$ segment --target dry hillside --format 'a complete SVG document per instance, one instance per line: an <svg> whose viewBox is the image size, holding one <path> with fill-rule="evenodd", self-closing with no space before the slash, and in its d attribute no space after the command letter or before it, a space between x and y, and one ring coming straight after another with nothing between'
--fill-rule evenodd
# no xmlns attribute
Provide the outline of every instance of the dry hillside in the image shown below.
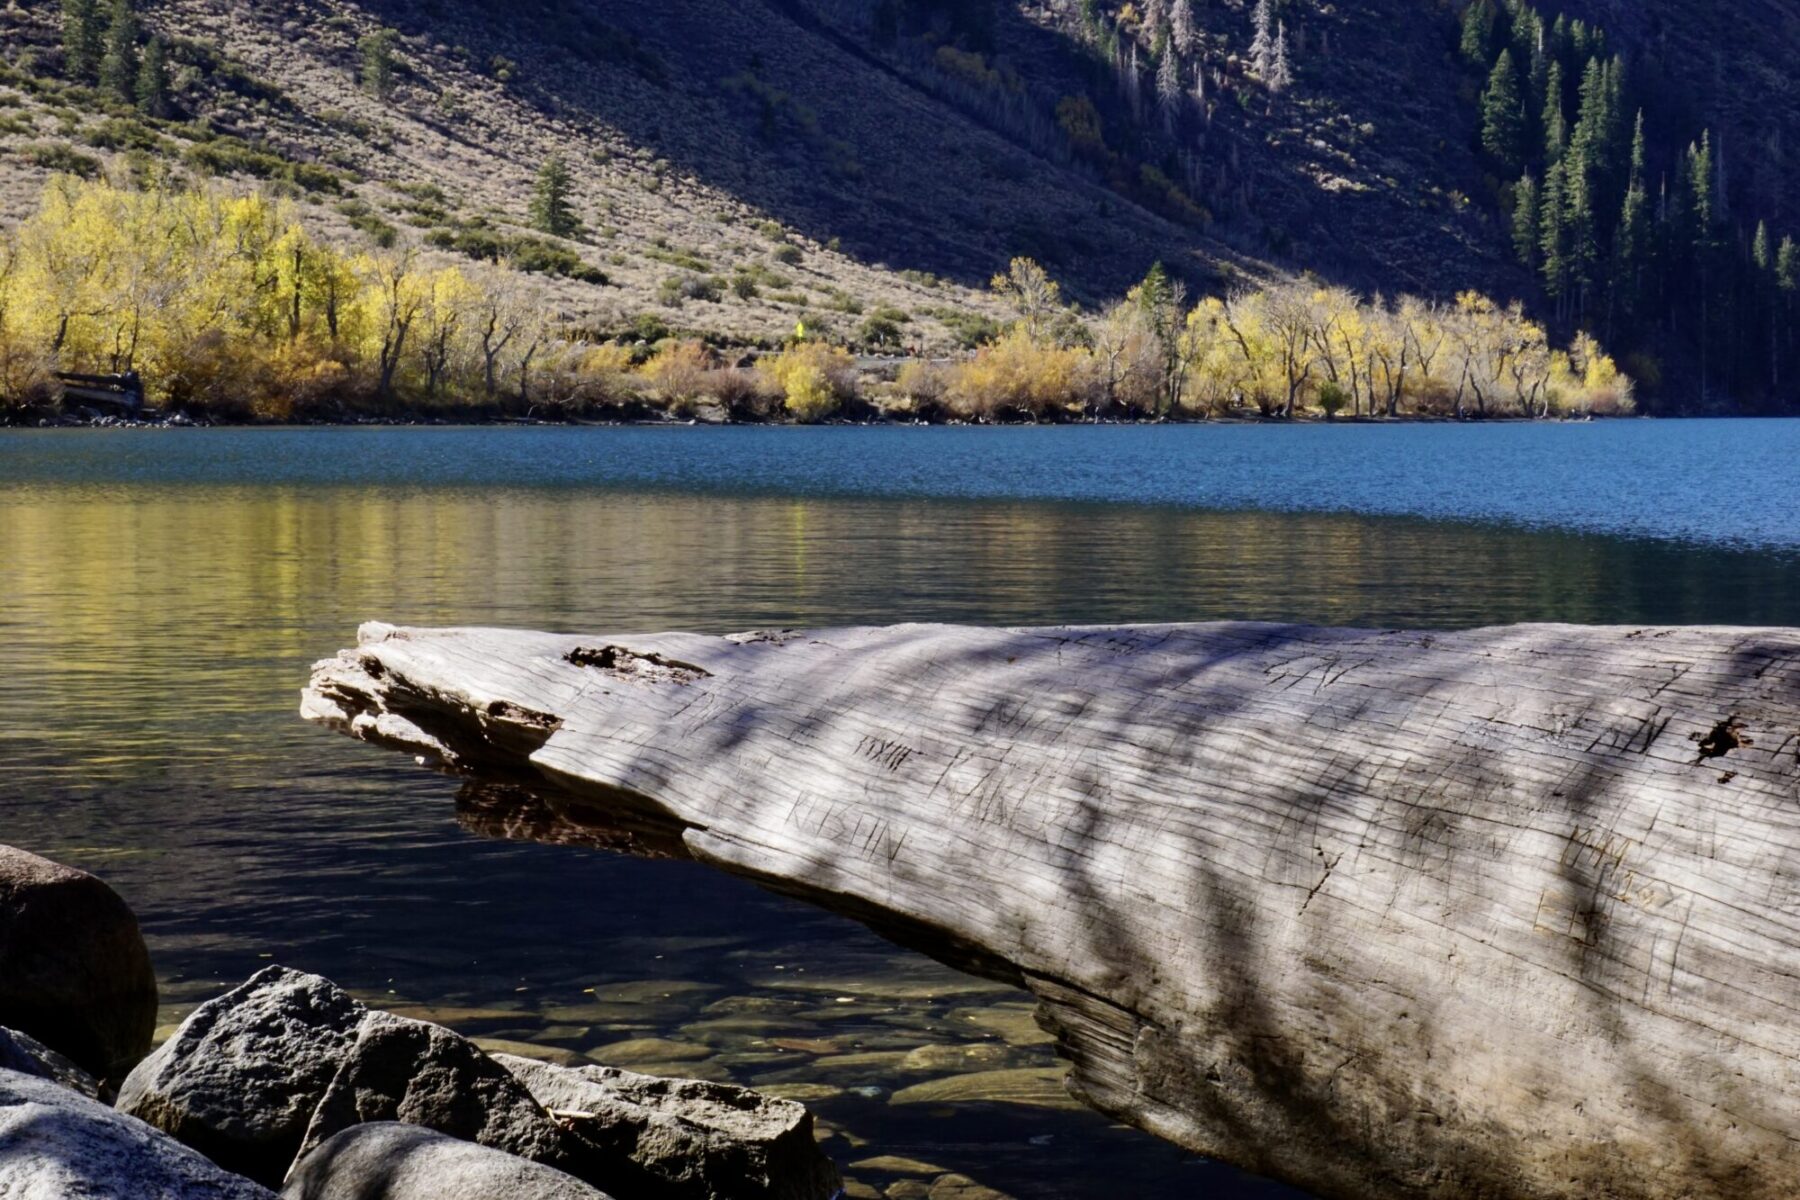
<svg viewBox="0 0 1800 1200"><path fill-rule="evenodd" d="M1295 81L1278 95L1250 70L1250 0L1194 0L1192 70L1174 107L1157 100L1155 0L529 0L498 6L454 0L139 0L145 29L171 39L179 113L150 124L97 110L55 85L60 62L56 5L13 1L0 15L10 86L0 87L5 208L17 216L47 171L89 159L148 154L216 172L289 176L318 221L350 237L389 236L466 248L523 231L532 176L552 153L571 165L584 232L567 248L608 282L551 281L555 304L597 332L662 323L738 339L771 340L801 321L853 340L876 313L900 325L905 343L940 347L974 335L976 315L1000 316L982 285L1013 254L1037 257L1083 302L1114 298L1159 258L1201 290L1301 269L1369 291L1451 294L1468 286L1533 300L1537 285L1516 265L1476 143L1475 82L1456 56L1458 5L1450 0L1278 0ZM1609 24L1617 47L1657 78L1668 129L1717 120L1726 131L1732 194L1780 217L1793 211L1786 150L1797 106L1784 52L1800 38L1800 15L1768 0L1728 0L1743 36L1725 46L1711 5L1574 0L1563 7ZM398 31L398 88L384 100L359 86L359 40L385 26Z"/></svg>

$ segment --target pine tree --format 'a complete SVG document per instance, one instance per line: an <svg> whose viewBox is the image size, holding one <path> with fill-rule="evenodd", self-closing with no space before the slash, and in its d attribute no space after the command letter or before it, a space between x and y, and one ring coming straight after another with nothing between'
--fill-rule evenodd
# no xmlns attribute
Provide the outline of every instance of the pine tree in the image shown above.
<svg viewBox="0 0 1800 1200"><path fill-rule="evenodd" d="M1165 47L1156 77L1156 87L1160 106L1167 123L1172 124L1179 110L1183 92L1180 60L1175 50L1172 45Z"/></svg>
<svg viewBox="0 0 1800 1200"><path fill-rule="evenodd" d="M1714 161L1711 131L1705 131L1699 143L1689 147L1687 168L1694 244L1697 253L1708 251L1713 247L1717 224L1717 199L1715 189Z"/></svg>
<svg viewBox="0 0 1800 1200"><path fill-rule="evenodd" d="M1596 280L1596 270L1599 259L1599 237L1595 199L1595 173L1588 156L1588 147L1574 145L1560 165L1562 171L1565 209L1564 226L1567 283L1575 296L1577 319L1586 318L1590 291Z"/></svg>
<svg viewBox="0 0 1800 1200"><path fill-rule="evenodd" d="M1529 62L1540 52L1543 38L1541 21L1533 8L1514 0L1507 0L1507 7L1511 21L1510 34L1511 46L1518 61Z"/></svg>
<svg viewBox="0 0 1800 1200"><path fill-rule="evenodd" d="M572 235L579 226L571 204L572 178L561 156L553 155L544 162L536 178L529 213L531 224L543 232L562 237Z"/></svg>
<svg viewBox="0 0 1800 1200"><path fill-rule="evenodd" d="M1558 302L1559 312L1569 286L1568 238L1566 225L1567 199L1565 166L1559 161L1547 169L1540 206L1540 248L1543 279L1547 294Z"/></svg>
<svg viewBox="0 0 1800 1200"><path fill-rule="evenodd" d="M134 103L139 66L138 59L138 30L131 0L112 0L104 52L99 71L101 88L122 103Z"/></svg>
<svg viewBox="0 0 1800 1200"><path fill-rule="evenodd" d="M1528 169L1515 188L1513 223L1512 230L1515 250L1522 265L1528 268L1534 268L1538 262L1540 230L1540 196L1537 182Z"/></svg>
<svg viewBox="0 0 1800 1200"><path fill-rule="evenodd" d="M1177 51L1183 57L1193 55L1198 39L1191 8L1192 0L1172 0L1170 16L1170 37Z"/></svg>
<svg viewBox="0 0 1800 1200"><path fill-rule="evenodd" d="M1697 145L1690 145L1686 165L1687 231L1691 239L1691 252L1699 310L1698 334L1701 357L1701 400L1704 405L1710 398L1711 373L1715 348L1714 309L1712 291L1715 276L1714 261L1716 255L1717 215L1714 162L1711 135L1708 130Z"/></svg>
<svg viewBox="0 0 1800 1200"><path fill-rule="evenodd" d="M1493 69L1481 100L1482 122L1482 147L1508 173L1517 171L1523 166L1525 157L1525 116L1519 89L1518 72L1510 49L1502 51Z"/></svg>
<svg viewBox="0 0 1800 1200"><path fill-rule="evenodd" d="M73 80L90 83L97 80L105 47L105 42L98 0L63 0L63 42L67 75Z"/></svg>
<svg viewBox="0 0 1800 1200"><path fill-rule="evenodd" d="M1761 318L1754 323L1759 337L1763 338L1763 358L1767 365L1768 382L1771 390L1778 386L1780 374L1779 365L1779 311L1775 270L1775 252L1767 222L1759 220L1751 243L1751 263L1753 278L1752 297Z"/></svg>
<svg viewBox="0 0 1800 1200"><path fill-rule="evenodd" d="M1565 86L1561 62L1552 60L1548 68L1543 109L1544 139L1544 152L1546 161L1552 163L1559 161L1569 145L1569 130L1564 112L1564 100Z"/></svg>
<svg viewBox="0 0 1800 1200"><path fill-rule="evenodd" d="M1613 294L1616 308L1630 324L1635 322L1643 306L1645 284L1653 248L1649 198L1646 187L1646 153L1643 114L1640 110L1637 119L1630 160L1630 171L1627 188L1614 238Z"/></svg>
<svg viewBox="0 0 1800 1200"><path fill-rule="evenodd" d="M1270 0L1258 0L1253 16L1254 36L1249 50L1253 72L1262 80L1268 81L1273 70L1275 54L1274 24Z"/></svg>
<svg viewBox="0 0 1800 1200"><path fill-rule="evenodd" d="M1485 66L1492 58L1499 12L1492 0L1472 0L1463 13L1460 48L1465 61L1476 67Z"/></svg>
<svg viewBox="0 0 1800 1200"><path fill-rule="evenodd" d="M1142 7L1142 24L1153 45L1160 40L1166 21L1166 16L1163 10L1164 0L1144 0Z"/></svg>
<svg viewBox="0 0 1800 1200"><path fill-rule="evenodd" d="M1777 294L1777 312L1780 323L1776 337L1776 352L1777 374L1772 386L1778 391L1780 387L1779 366L1792 352L1794 339L1797 295L1800 295L1800 247L1791 236L1784 236L1777 251L1775 274Z"/></svg>
<svg viewBox="0 0 1800 1200"><path fill-rule="evenodd" d="M171 114L170 85L165 47L161 37L153 36L145 46L136 80L135 97L138 109L147 116L155 118L166 118Z"/></svg>
<svg viewBox="0 0 1800 1200"><path fill-rule="evenodd" d="M1292 70L1284 22L1278 28L1274 51L1274 57L1268 82L1272 92L1282 93L1293 84Z"/></svg>

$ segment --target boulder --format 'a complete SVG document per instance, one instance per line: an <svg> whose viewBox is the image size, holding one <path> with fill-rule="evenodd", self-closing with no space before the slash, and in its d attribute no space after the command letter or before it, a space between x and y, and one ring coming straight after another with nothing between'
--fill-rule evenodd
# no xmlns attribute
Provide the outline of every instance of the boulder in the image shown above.
<svg viewBox="0 0 1800 1200"><path fill-rule="evenodd" d="M121 898L99 878L8 846L0 846L0 1024L31 1035L94 1075L117 1082L150 1050L156 1024L157 986L147 950L134 915Z"/></svg>
<svg viewBox="0 0 1800 1200"><path fill-rule="evenodd" d="M569 1068L503 1054L496 1059L530 1090L531 1095L592 1150L600 1182L622 1195L655 1197L659 1200L828 1200L842 1185L837 1169L816 1145L811 1115L802 1105L729 1084L656 1077L604 1066Z"/></svg>
<svg viewBox="0 0 1800 1200"><path fill-rule="evenodd" d="M227 1173L206 1158L147 1125L46 1078L0 1068L0 1195L10 1200L273 1200L272 1193L251 1181Z"/></svg>
<svg viewBox="0 0 1800 1200"><path fill-rule="evenodd" d="M283 1200L608 1200L605 1194L558 1170L414 1125L380 1122L353 1126L330 1137L298 1162L282 1193Z"/></svg>
<svg viewBox="0 0 1800 1200"><path fill-rule="evenodd" d="M324 978L275 966L264 969L242 985L194 1010L170 1039L131 1073L120 1091L117 1107L176 1137L227 1168L276 1186L291 1167L315 1110L354 1041L366 1008Z"/></svg>
<svg viewBox="0 0 1800 1200"><path fill-rule="evenodd" d="M100 1083L69 1060L28 1035L0 1027L0 1068L49 1080L94 1099L100 1099L102 1094Z"/></svg>
<svg viewBox="0 0 1800 1200"><path fill-rule="evenodd" d="M397 1121L423 1127L524 1158L558 1167L573 1166L569 1140L520 1082L465 1038L443 1027L372 1011L365 1017L314 1113L299 1152L303 1157L346 1128L364 1123Z"/></svg>

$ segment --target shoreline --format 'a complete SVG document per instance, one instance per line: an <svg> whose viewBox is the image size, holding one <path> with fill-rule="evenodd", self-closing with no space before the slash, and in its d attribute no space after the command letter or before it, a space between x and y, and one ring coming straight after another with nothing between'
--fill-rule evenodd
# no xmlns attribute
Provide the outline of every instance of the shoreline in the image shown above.
<svg viewBox="0 0 1800 1200"><path fill-rule="evenodd" d="M1221 416L1113 417L1054 420L1004 420L930 419L906 415L836 417L815 421L739 419L717 414L677 417L553 418L462 415L450 420L433 414L412 413L389 416L366 415L334 419L271 421L194 419L183 414L147 419L123 419L106 416L0 417L0 431L50 429L156 430L183 429L462 428L551 427L570 428L717 427L754 428L785 427L923 427L1012 428L1208 426L1249 426L1548 425L1641 420L1671 421L1730 418L1755 419L1766 414L1726 413L1661 416L1594 414L1582 416L1526 417L1505 414L1360 416L1339 417L1305 414L1289 417L1266 417L1252 413Z"/></svg>

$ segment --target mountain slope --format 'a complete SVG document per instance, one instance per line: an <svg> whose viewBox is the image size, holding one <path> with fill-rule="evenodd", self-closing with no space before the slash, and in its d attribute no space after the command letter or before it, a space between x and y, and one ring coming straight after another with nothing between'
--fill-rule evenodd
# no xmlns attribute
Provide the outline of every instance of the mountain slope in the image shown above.
<svg viewBox="0 0 1800 1200"><path fill-rule="evenodd" d="M984 283L1015 254L1039 258L1085 304L1114 299L1160 259L1201 292L1304 270L1362 290L1445 298L1470 287L1539 304L1538 282L1518 264L1498 201L1509 185L1479 153L1475 97L1482 80L1456 55L1458 4L1416 0L1280 0L1271 8L1292 59L1293 85L1277 91L1251 61L1255 19L1247 0L1196 0L1172 95L1160 95L1157 69L1171 40L1169 0L528 0L499 8L463 0L140 0L146 29L172 39L177 114L169 123L137 122L55 82L63 69L56 10L48 5L0 10L11 87L0 89L4 208L18 216L48 171L77 159L149 153L209 170L300 176L316 220L349 237L380 236L472 250L524 232L532 176L552 154L569 162L584 232L567 247L608 284L553 279L552 299L574 323L602 332L674 326L750 342L778 339L798 321L852 341L877 309L900 321L906 344L940 348L977 335L981 318L1001 316ZM1728 0L1722 9L1663 0L1572 0L1543 7L1607 24L1670 141L1721 128L1732 204L1784 222L1797 217L1787 147L1800 132L1800 97L1780 66L1800 44L1800 16L1769 0ZM399 31L397 88L381 99L359 86L361 42L385 26Z"/></svg>

